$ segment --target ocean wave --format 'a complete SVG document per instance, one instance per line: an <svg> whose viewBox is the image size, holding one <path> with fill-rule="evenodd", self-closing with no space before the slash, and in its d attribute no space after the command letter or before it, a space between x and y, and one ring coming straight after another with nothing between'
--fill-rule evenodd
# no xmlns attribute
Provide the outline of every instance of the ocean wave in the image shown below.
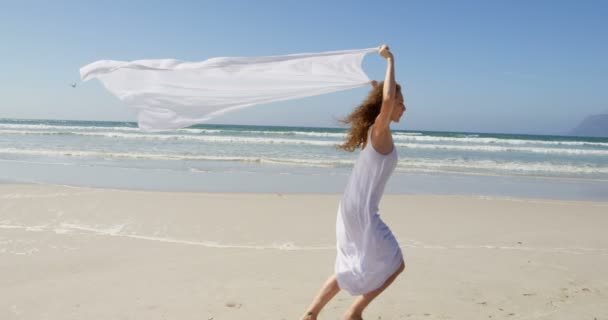
<svg viewBox="0 0 608 320"><path fill-rule="evenodd" d="M87 158L129 160L163 160L174 161L187 160L253 163L273 165L286 165L302 167L335 168L347 168L353 166L356 160L348 159L323 159L278 157L234 156L215 156L195 154L176 154L96 151L30 149L0 148L0 154L7 154L33 156ZM535 174L541 173L548 174L587 174L591 175L596 174L608 175L608 167L590 163L572 164L564 163L509 161L481 160L406 158L399 159L396 171L407 172L477 172L481 170L498 173Z"/></svg>
<svg viewBox="0 0 608 320"><path fill-rule="evenodd" d="M348 134L337 132L303 131L249 130L233 129L229 128L225 129L188 128L152 133L143 132L139 128L131 127L74 126L39 124L6 124L0 123L0 134L29 135L76 135L123 139L189 140L198 141L209 139L210 135L222 136L223 142L239 142L243 139L259 139L257 143L298 143L322 145L331 145L341 143ZM572 141L560 140L550 141L534 139L515 139L488 137L481 137L476 134L465 134L449 137L428 135L416 132L393 132L393 138L396 144L405 146L409 143L436 145L440 143L458 146L481 145L486 146L534 146L598 148L608 152L608 142ZM280 138L281 136L294 137L298 136L331 139L331 140L289 139ZM278 138L248 137L241 135L278 136ZM582 152L575 151L568 153L579 154ZM252 140L247 140L248 144Z"/></svg>
<svg viewBox="0 0 608 320"><path fill-rule="evenodd" d="M303 131L295 130L248 130L229 128L220 129L198 128L179 128L181 129L166 130L161 132L172 134L171 133L206 134L211 133L219 134L224 133L235 134L233 133L241 134L282 135L293 136L301 135L305 136L337 138L341 139L345 137L347 133L337 132ZM60 125L38 124L12 124L0 123L0 129L27 130L55 130L63 132L100 131L99 130L109 131L147 133L136 127L115 127L93 126L68 126ZM401 134L411 135L409 133L400 133ZM419 133L411 133L412 134L421 134Z"/></svg>
<svg viewBox="0 0 608 320"><path fill-rule="evenodd" d="M533 174L536 173L557 174L608 174L608 166L599 166L592 164L559 164L547 162L528 162L514 161L504 162L489 160L471 160L451 159L447 160L423 159L406 159L398 163L397 170L404 172L422 172L472 172L482 170L489 172Z"/></svg>
<svg viewBox="0 0 608 320"><path fill-rule="evenodd" d="M22 132L25 134L34 134L39 131L42 134L52 134L56 131L65 134L71 133L76 134L86 131L93 131L91 132L104 131L131 132L145 134L155 134L153 133L148 133L136 127L114 127L92 126L67 126L42 124L38 125L24 124L4 124L0 123L0 129L7 129L16 131L5 131L9 133L19 134L18 130L30 130ZM219 134L225 133L232 134L248 134L271 135L301 136L322 137L342 139L346 137L346 133L334 132L296 131L261 130L223 129L191 128L182 128L179 129L161 131L166 134Z"/></svg>
<svg viewBox="0 0 608 320"><path fill-rule="evenodd" d="M188 141L196 141L214 143L259 144L305 145L333 147L342 141L313 140L307 139L272 138L256 137L221 136L211 135L186 135L164 134L127 133L113 132L76 132L64 133L53 131L39 131L35 132L25 131L0 130L0 134L4 133L17 134L73 135L80 136L90 136L107 138L126 139L136 139L165 141L169 140ZM466 145L414 143L395 142L395 146L399 148L414 149L455 151L492 153L514 153L512 152L543 154L570 155L583 156L587 155L596 156L608 156L608 150L561 148L514 146L484 145L476 145L472 144Z"/></svg>
<svg viewBox="0 0 608 320"><path fill-rule="evenodd" d="M452 137L430 136L426 135L422 136L393 136L394 141L398 141L409 142L413 141L418 142L431 142L429 143L441 142L456 143L465 145L468 144L481 144L498 145L502 144L507 145L538 145L561 146L569 147L574 146L593 147L608 148L608 143L604 142L572 141L566 141L562 140L554 141L534 140L514 139L507 139L487 137L472 136Z"/></svg>
<svg viewBox="0 0 608 320"><path fill-rule="evenodd" d="M557 148L525 147L498 146L478 145L448 145L426 144L402 143L395 143L396 146L412 149L423 149L459 151L489 152L496 153L518 152L525 153L557 154L568 155L591 155L608 156L608 150L597 150L579 149Z"/></svg>
<svg viewBox="0 0 608 320"><path fill-rule="evenodd" d="M194 141L214 143L257 144L306 145L329 147L333 147L342 142L337 140L333 141L302 139L251 137L206 135L188 135L166 134L134 133L108 132L75 132L41 131L5 130L0 130L0 134L67 135L85 136L109 138L143 140L153 140L166 141L170 140L185 141ZM395 146L399 148L414 149L437 150L478 152L489 153L511 153L515 152L526 153L568 155L579 155L608 156L608 150L563 148L534 147L518 146L509 146L474 144L459 145L455 144L434 144L394 142Z"/></svg>
<svg viewBox="0 0 608 320"><path fill-rule="evenodd" d="M25 124L4 124L0 123L0 129L19 130L31 130L26 132L28 133L40 131L45 132L51 130L63 133L76 133L84 131L107 131L109 130L119 132L123 132L146 133L137 127L119 127L89 126L71 126L40 124L35 125ZM229 131L234 131L236 130L214 129L204 129L185 128L181 129L169 130L163 132L172 133L186 133L195 134L218 133Z"/></svg>
<svg viewBox="0 0 608 320"><path fill-rule="evenodd" d="M250 137L228 136L204 135L188 135L166 134L138 133L102 132L70 132L48 131L33 131L11 130L0 130L0 134L44 135L65 135L86 136L110 138L144 140L173 140L194 141L226 143L257 144L300 144L322 146L335 146L338 142L333 141L311 140L298 139L276 138Z"/></svg>
<svg viewBox="0 0 608 320"><path fill-rule="evenodd" d="M332 159L325 160L321 159L286 158L266 157L236 156L217 156L190 154L175 154L124 152L91 151L71 150L50 150L40 149L36 150L30 149L0 148L0 154L26 155L35 156L60 157L90 158L111 159L155 160L184 160L207 161L226 161L275 164L287 164L304 166L325 167L348 166L354 164L354 160Z"/></svg>

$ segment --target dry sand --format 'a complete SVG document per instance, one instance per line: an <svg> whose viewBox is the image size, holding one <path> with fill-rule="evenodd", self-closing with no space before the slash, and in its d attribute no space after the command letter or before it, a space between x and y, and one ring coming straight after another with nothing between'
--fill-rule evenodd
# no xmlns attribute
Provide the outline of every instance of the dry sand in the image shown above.
<svg viewBox="0 0 608 320"><path fill-rule="evenodd" d="M299 319L323 282L332 273L335 256L335 219L340 194L229 194L122 191L54 186L0 185L0 319ZM608 319L608 202L587 202L483 198L454 196L385 195L380 206L381 214L400 242L406 261L406 271L363 314L368 319ZM319 319L339 319L354 298L342 291L320 315Z"/></svg>

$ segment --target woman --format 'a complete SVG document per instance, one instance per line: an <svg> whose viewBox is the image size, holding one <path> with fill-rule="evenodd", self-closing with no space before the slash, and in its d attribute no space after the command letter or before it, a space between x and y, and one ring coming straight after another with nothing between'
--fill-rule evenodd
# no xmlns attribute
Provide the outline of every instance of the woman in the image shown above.
<svg viewBox="0 0 608 320"><path fill-rule="evenodd" d="M384 83L376 84L364 102L341 122L345 124L352 123L347 139L339 148L349 151L353 151L360 146L362 148L354 167L339 205L337 219L337 254L334 274L329 278L311 304L303 318L305 320L314 320L325 305L342 289L358 297L346 313L344 319L362 319L363 311L371 301L387 288L404 269L404 262L398 243L390 230L378 215L378 205L388 179L396 165L398 156L394 146L390 128L391 121L398 122L406 109L400 87L395 81L393 56L388 47L384 44L379 51L380 55L387 59L387 70Z"/></svg>

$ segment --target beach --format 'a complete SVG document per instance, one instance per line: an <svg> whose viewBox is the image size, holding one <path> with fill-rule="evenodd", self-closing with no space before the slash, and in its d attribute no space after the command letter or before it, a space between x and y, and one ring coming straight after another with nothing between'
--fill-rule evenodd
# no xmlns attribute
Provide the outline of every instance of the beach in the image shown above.
<svg viewBox="0 0 608 320"><path fill-rule="evenodd" d="M0 192L0 319L299 319L322 284L333 271L335 255L335 220L340 193L232 193L143 191L26 184L2 184ZM604 230L608 222L608 202L509 198L481 196L386 194L380 204L380 214L398 239L406 261L406 270L364 313L365 319L606 319L608 315L608 239ZM338 319L354 300L347 292L340 292L320 314L319 319Z"/></svg>
<svg viewBox="0 0 608 320"><path fill-rule="evenodd" d="M457 2L391 1L387 2L241 1L123 2L119 6L93 1L5 1L2 6L3 41L0 107L0 320L355 320L361 313L364 320L608 320L608 95L606 90L608 2L477 1ZM318 309L335 290L338 283L363 297L341 290L316 317ZM374 295L396 276L396 280L367 306Z"/></svg>

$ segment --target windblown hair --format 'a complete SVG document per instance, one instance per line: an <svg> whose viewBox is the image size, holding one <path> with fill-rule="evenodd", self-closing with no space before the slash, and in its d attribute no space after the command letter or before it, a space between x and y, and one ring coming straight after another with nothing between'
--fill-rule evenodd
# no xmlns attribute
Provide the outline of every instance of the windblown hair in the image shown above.
<svg viewBox="0 0 608 320"><path fill-rule="evenodd" d="M372 126L376 118L380 114L383 98L383 90L384 82L380 82L370 91L366 99L346 117L338 120L340 124L345 125L352 124L347 134L346 141L336 147L340 149L352 152L361 146L366 142L368 129ZM396 84L396 93L401 93L401 88L399 84Z"/></svg>

